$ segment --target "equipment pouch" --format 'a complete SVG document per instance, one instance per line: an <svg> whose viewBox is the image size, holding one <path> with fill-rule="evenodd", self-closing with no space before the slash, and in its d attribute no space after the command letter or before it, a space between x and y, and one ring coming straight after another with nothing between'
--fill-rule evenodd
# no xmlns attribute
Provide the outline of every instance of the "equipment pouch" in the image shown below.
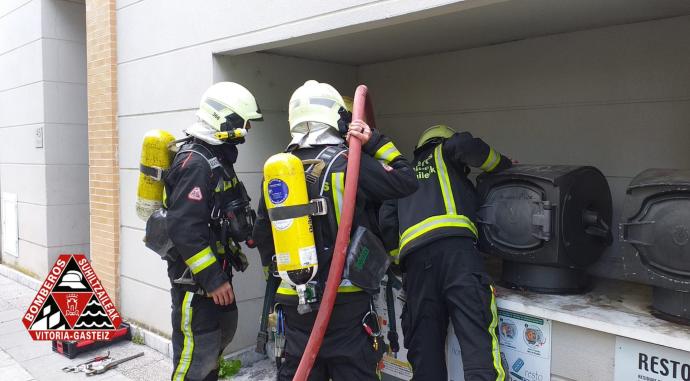
<svg viewBox="0 0 690 381"><path fill-rule="evenodd" d="M167 211L161 208L153 212L147 221L144 240L145 246L160 255L163 260L171 260L173 259L169 251L174 247L173 243L168 234L167 229L167 224L166 219Z"/></svg>
<svg viewBox="0 0 690 381"><path fill-rule="evenodd" d="M344 272L344 278L348 279L352 284L361 288L371 294L377 294L379 291L380 284L390 264L392 259L385 249L383 244L379 238L364 227L360 226L356 230L351 239Z"/></svg>

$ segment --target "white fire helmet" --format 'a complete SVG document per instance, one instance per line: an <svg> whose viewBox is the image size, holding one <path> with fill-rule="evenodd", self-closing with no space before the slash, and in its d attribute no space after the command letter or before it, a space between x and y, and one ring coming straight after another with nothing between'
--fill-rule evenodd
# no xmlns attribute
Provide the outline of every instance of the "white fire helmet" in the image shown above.
<svg viewBox="0 0 690 381"><path fill-rule="evenodd" d="M339 131L340 111L346 107L342 96L333 86L313 80L308 80L300 87L294 91L289 103L289 122L292 139L291 145L298 144L303 147L319 144L337 144L343 141L342 135Z"/></svg>
<svg viewBox="0 0 690 381"><path fill-rule="evenodd" d="M215 137L215 133L235 128L245 128L249 120L262 120L262 115L254 96L246 88L239 84L231 82L219 82L208 88L202 96L198 110L196 114L200 121L189 127L186 131L189 134L214 145L224 143Z"/></svg>

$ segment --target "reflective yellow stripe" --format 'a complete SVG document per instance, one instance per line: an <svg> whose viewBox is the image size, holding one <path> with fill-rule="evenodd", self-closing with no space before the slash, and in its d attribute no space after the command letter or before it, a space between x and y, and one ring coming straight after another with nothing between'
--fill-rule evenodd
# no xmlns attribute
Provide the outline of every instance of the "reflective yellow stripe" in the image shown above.
<svg viewBox="0 0 690 381"><path fill-rule="evenodd" d="M184 261L192 272L194 274L196 274L203 270L215 262L217 261L210 247L205 248L190 258Z"/></svg>
<svg viewBox="0 0 690 381"><path fill-rule="evenodd" d="M443 196L446 213L450 215L453 215L457 213L451 185L446 166L443 159L442 144L438 144L435 149L435 164L437 169L439 181Z"/></svg>
<svg viewBox="0 0 690 381"><path fill-rule="evenodd" d="M399 254L399 249L395 249L390 251L389 250L389 255L393 257L397 257Z"/></svg>
<svg viewBox="0 0 690 381"><path fill-rule="evenodd" d="M356 286L352 285L350 286L339 286L337 293L350 293L363 291L362 289Z"/></svg>
<svg viewBox="0 0 690 381"><path fill-rule="evenodd" d="M290 286L287 282L283 281L281 281L281 282L278 289L277 288L277 293L283 295L288 295L297 296L297 293L295 289Z"/></svg>
<svg viewBox="0 0 690 381"><path fill-rule="evenodd" d="M337 293L350 293L364 291L360 287L354 286L348 279L343 279L338 289ZM288 283L282 280L277 291L278 294L292 296L297 296L296 290Z"/></svg>
<svg viewBox="0 0 690 381"><path fill-rule="evenodd" d="M339 287L338 290L339 293L347 293L363 291L360 287L353 285L349 279L342 279Z"/></svg>
<svg viewBox="0 0 690 381"><path fill-rule="evenodd" d="M491 172L500 163L501 155L501 154L497 152L492 148L491 147L488 155L485 161L480 167L480 169L486 172Z"/></svg>
<svg viewBox="0 0 690 381"><path fill-rule="evenodd" d="M494 367L497 373L496 381L503 381L505 378L505 371L502 365L500 353L499 342L496 334L497 324L498 324L497 309L495 299L495 291L493 286L490 286L491 292L491 306L492 320L489 327L489 332L491 336L492 342L492 354Z"/></svg>
<svg viewBox="0 0 690 381"><path fill-rule="evenodd" d="M397 149L392 142L388 142L379 148L374 155L375 159L384 161L384 163L388 164L396 158L402 154Z"/></svg>
<svg viewBox="0 0 690 381"><path fill-rule="evenodd" d="M191 305L194 293L190 292L186 292L181 307L181 322L180 327L184 336L183 347L180 359L172 378L175 381L184 380L187 372L191 364L194 347L194 340L191 327L192 327L192 317L193 311Z"/></svg>
<svg viewBox="0 0 690 381"><path fill-rule="evenodd" d="M412 241L422 235L436 229L452 227L467 228L477 237L477 229L470 219L463 215L448 215L432 216L416 224L404 231L400 238L400 250L403 250L404 247Z"/></svg>
<svg viewBox="0 0 690 381"><path fill-rule="evenodd" d="M342 208L343 197L344 187L344 172L333 172L332 175L331 186L332 184L332 197L334 204L337 224L339 225Z"/></svg>
<svg viewBox="0 0 690 381"><path fill-rule="evenodd" d="M164 208L167 208L167 193L164 185L163 191L163 195L162 204Z"/></svg>

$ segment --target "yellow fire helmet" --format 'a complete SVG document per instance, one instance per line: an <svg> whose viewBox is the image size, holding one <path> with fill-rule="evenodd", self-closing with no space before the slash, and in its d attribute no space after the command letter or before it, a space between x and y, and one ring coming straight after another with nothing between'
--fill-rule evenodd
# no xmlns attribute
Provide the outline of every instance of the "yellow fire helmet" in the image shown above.
<svg viewBox="0 0 690 381"><path fill-rule="evenodd" d="M425 130L420 137L415 149L420 147L430 140L436 138L448 138L457 132L450 127L446 125L435 125Z"/></svg>

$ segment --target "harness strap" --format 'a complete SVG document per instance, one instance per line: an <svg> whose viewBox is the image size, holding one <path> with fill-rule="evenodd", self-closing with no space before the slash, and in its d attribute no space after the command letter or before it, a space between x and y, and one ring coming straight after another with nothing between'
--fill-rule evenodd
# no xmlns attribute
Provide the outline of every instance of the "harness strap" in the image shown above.
<svg viewBox="0 0 690 381"><path fill-rule="evenodd" d="M309 201L309 203L297 205L273 208L268 210L269 220L274 221L283 220L301 217L309 215L326 215L328 209L327 204L324 198L320 198Z"/></svg>
<svg viewBox="0 0 690 381"><path fill-rule="evenodd" d="M328 162L325 173L327 175L330 171L333 164L336 161L337 157L345 153L347 149L341 146L331 146L322 152L324 160ZM324 189L327 176L323 176L319 190L318 194L322 197Z"/></svg>
<svg viewBox="0 0 690 381"><path fill-rule="evenodd" d="M306 165L310 165L309 168L305 172L305 176L307 183L312 184L316 183L320 177L323 170L326 166L325 161L318 159L318 155L316 159L312 159L302 160L302 163ZM322 153L326 150L324 149Z"/></svg>
<svg viewBox="0 0 690 381"><path fill-rule="evenodd" d="M220 168L225 176L229 178L232 176L228 173L225 169L215 154L208 148L200 144L194 143L183 145L178 153L178 155L182 153L189 152L197 154L203 157L207 161L212 171Z"/></svg>
<svg viewBox="0 0 690 381"><path fill-rule="evenodd" d="M163 168L152 166L147 166L143 164L140 164L140 172L156 181L160 181L167 175L167 171L162 169Z"/></svg>
<svg viewBox="0 0 690 381"><path fill-rule="evenodd" d="M392 352L396 353L400 351L399 338L397 331L395 304L393 289L399 290L402 286L401 284L390 268L387 271L388 278L385 289L385 297L388 311L389 331L387 336L390 346Z"/></svg>
<svg viewBox="0 0 690 381"><path fill-rule="evenodd" d="M208 164L212 172L216 172L219 178L219 184L222 183L224 178L230 179L234 176L231 176L214 153L207 147L203 145L195 143L189 143L182 146L177 155L188 152L200 155ZM211 220L219 220L222 207L222 198L215 194L213 198L214 205L211 212Z"/></svg>

